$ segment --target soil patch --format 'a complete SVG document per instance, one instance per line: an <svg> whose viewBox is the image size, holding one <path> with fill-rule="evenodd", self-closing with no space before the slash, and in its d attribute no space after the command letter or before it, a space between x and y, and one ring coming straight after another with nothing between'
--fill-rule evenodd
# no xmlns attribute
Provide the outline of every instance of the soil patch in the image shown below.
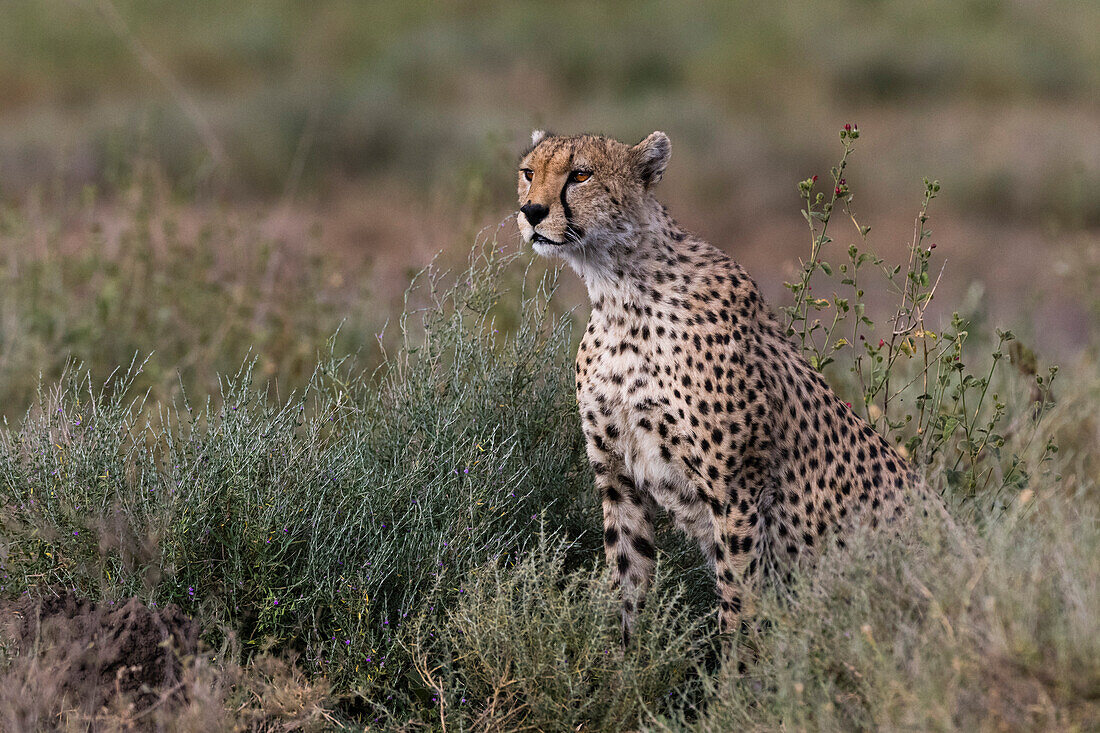
<svg viewBox="0 0 1100 733"><path fill-rule="evenodd" d="M68 591L40 598L28 597L0 606L3 630L19 656L32 659L41 673L53 676L50 687L76 707L93 712L121 697L141 710L166 697L177 698L181 673L180 657L193 654L197 651L199 626L174 605L153 609L135 598L113 604L91 602Z"/></svg>

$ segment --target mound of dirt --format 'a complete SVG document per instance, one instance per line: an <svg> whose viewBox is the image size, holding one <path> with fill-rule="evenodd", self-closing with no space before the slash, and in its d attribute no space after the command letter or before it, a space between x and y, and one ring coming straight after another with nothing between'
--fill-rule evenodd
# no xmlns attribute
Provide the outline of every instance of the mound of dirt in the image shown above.
<svg viewBox="0 0 1100 733"><path fill-rule="evenodd" d="M59 594L40 598L26 597L2 609L6 634L12 641L21 656L34 658L39 668L57 676L54 688L72 704L88 711L94 711L122 696L140 709L153 704L165 696L175 696L181 673L180 657L193 654L197 651L199 627L175 605L151 609L135 597L124 603L96 603L77 597L72 591Z"/></svg>

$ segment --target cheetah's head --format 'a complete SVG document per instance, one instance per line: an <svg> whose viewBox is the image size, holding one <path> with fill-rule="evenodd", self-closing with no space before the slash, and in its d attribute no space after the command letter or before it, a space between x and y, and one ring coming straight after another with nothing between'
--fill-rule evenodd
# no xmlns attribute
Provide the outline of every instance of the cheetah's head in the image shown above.
<svg viewBox="0 0 1100 733"><path fill-rule="evenodd" d="M532 146L521 159L518 174L519 213L516 218L523 237L541 255L593 255L617 242L623 242L649 219L651 209L657 204L648 191L661 179L670 156L670 140L664 132L654 132L634 147L606 137L589 135L561 136L535 131L532 135Z"/></svg>

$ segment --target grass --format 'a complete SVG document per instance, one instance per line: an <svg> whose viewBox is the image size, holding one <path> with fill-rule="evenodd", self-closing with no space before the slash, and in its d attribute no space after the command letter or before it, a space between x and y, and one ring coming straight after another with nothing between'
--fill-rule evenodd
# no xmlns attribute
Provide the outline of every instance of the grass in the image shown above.
<svg viewBox="0 0 1100 733"><path fill-rule="evenodd" d="M205 211L200 222L165 193L163 179L146 171L109 202L98 200L91 188L76 202L54 208L37 203L0 208L0 283L0 416L19 417L30 403L40 376L54 381L71 362L87 369L100 381L140 353L148 357L133 386L152 389L154 399L169 402L186 389L208 393L218 389L218 374L234 373L251 352L257 355L256 371L275 388L287 391L304 386L333 333L339 328L341 349L372 341L385 317L363 309L367 273L345 279L337 262L323 256L319 245L289 246L278 237L264 233L257 223L225 210Z"/></svg>
<svg viewBox="0 0 1100 733"><path fill-rule="evenodd" d="M915 523L895 539L864 535L763 594L745 671L719 651L710 582L691 548L664 526L658 583L630 648L619 648L616 604L600 562L599 515L576 416L572 382L573 316L554 307L555 275L530 268L529 255L486 235L478 240L465 271L422 273L408 293L404 315L376 340L373 324L354 322L336 337L325 331L332 313L298 309L325 274L323 261L287 293L261 289L270 264L255 231L217 228L193 241L175 234L157 199L139 199L123 216L130 256L47 245L45 255L6 271L3 399L20 406L0 432L0 592L9 597L67 587L93 599L176 603L198 620L213 651L186 664L190 704L143 717L186 729L327 726L379 729L564 730L689 729L1089 729L1100 725L1098 518L1100 436L1093 408L1100 394L1096 343L1050 385L1045 365L1009 366L996 333L960 315L939 331L922 318L930 249L918 235L909 269L897 271L909 311L867 315L866 338L839 345L829 326L836 313L849 334L856 295L844 311L837 302L850 288L822 228L812 229L816 249L799 282L820 295L796 299L789 312L810 356L910 454L950 505L951 519ZM199 353L202 365L168 379L131 353L149 341L163 342L166 366ZM25 690L42 689L28 657L5 652L2 669ZM140 712L122 707L99 713L101 727L123 726ZM5 235L31 242L39 234L10 211ZM28 695L0 695L0 714L11 720ZM84 346L91 368L64 363L70 343ZM217 320L224 313L221 337L185 326ZM863 287L890 288L889 266L881 281L861 269ZM240 292L208 273L221 267L240 280ZM345 343L366 341L379 346L349 355Z"/></svg>

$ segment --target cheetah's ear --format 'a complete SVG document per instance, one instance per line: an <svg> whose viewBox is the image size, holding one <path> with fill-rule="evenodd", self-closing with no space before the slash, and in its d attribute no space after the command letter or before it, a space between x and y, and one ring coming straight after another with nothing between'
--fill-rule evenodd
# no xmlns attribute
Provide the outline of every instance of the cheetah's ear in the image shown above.
<svg viewBox="0 0 1100 733"><path fill-rule="evenodd" d="M655 131L639 143L630 149L631 155L637 174L647 189L660 181L667 166L671 152L671 144L669 138L664 132Z"/></svg>
<svg viewBox="0 0 1100 733"><path fill-rule="evenodd" d="M536 146L548 135L547 131L538 129L532 131L531 136L531 144L532 148Z"/></svg>

